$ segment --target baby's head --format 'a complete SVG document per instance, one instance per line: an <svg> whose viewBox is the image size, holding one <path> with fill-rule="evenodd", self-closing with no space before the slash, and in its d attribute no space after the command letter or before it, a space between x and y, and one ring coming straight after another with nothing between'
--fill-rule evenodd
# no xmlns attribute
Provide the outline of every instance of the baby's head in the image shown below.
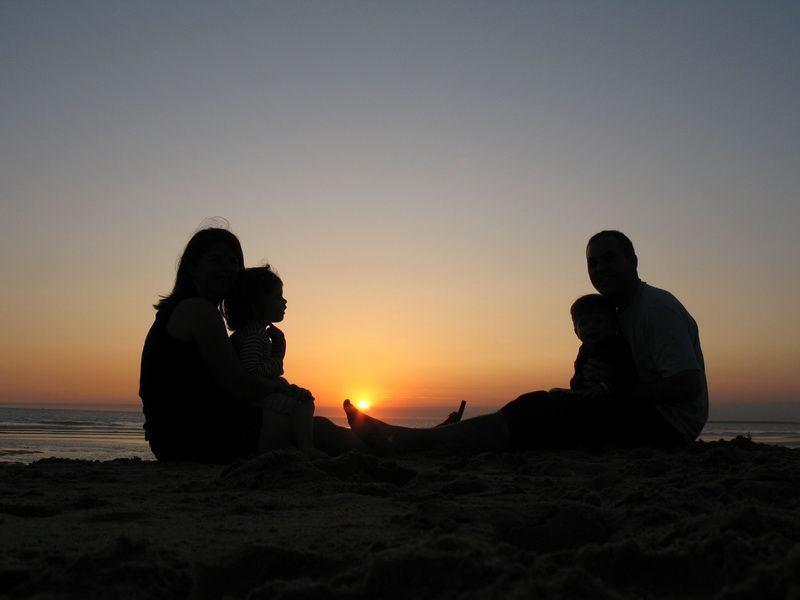
<svg viewBox="0 0 800 600"><path fill-rule="evenodd" d="M283 320L286 307L286 301L283 297L283 282L270 266L266 265L262 267L247 268L241 271L223 303L223 313L229 329L235 331L250 323L255 322L265 326L271 323Z"/></svg>
<svg viewBox="0 0 800 600"><path fill-rule="evenodd" d="M570 309L575 333L581 342L591 345L602 342L617 333L617 319L615 306L610 300L598 294L589 294L578 298L572 305Z"/></svg>

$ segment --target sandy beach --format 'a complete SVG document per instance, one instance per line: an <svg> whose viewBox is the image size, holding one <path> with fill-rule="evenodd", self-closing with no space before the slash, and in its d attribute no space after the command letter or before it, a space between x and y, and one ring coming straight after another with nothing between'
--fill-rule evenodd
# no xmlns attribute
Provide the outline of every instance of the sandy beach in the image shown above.
<svg viewBox="0 0 800 600"><path fill-rule="evenodd" d="M462 457L426 454L390 459L352 453L335 458L309 459L295 451L280 451L226 466L173 465L137 460L94 462L48 459L28 465L0 464L3 494L0 503L0 597L9 598L643 598L800 598L800 450L762 445L740 438L731 442L698 443L683 450L614 450L601 453L572 452L492 453Z"/></svg>

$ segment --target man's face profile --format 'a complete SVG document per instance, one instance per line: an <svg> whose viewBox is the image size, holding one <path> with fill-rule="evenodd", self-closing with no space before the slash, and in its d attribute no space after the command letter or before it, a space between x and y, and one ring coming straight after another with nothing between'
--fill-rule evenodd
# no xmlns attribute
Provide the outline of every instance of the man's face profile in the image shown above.
<svg viewBox="0 0 800 600"><path fill-rule="evenodd" d="M638 280L637 268L635 257L626 256L618 241L613 236L602 236L589 243L586 252L588 272L593 286L602 295L613 299L623 296L633 288Z"/></svg>

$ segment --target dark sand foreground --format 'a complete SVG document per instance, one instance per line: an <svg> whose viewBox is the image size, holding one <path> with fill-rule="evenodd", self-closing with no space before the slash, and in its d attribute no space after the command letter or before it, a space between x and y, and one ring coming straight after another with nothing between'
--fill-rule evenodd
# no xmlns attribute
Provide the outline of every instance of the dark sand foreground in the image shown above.
<svg viewBox="0 0 800 600"><path fill-rule="evenodd" d="M420 455L391 460L353 453L334 459L308 459L293 451L280 451L225 467L161 464L136 460L95 463L49 459L28 466L0 464L0 597L11 598L431 598L800 598L800 450L761 445L740 438L732 442L700 443L681 451L616 450L597 455L580 452L493 453L467 457Z"/></svg>

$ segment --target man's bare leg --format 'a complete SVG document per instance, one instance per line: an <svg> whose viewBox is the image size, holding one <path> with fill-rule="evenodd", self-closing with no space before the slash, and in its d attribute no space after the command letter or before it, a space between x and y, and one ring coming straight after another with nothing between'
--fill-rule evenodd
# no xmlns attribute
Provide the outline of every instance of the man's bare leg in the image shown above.
<svg viewBox="0 0 800 600"><path fill-rule="evenodd" d="M325 417L314 416L313 419L313 435L315 448L330 455L335 456L342 454L352 449L356 449L367 452L373 451L350 429L337 425Z"/></svg>
<svg viewBox="0 0 800 600"><path fill-rule="evenodd" d="M346 399L343 405L351 428L358 437L377 451L384 454L401 453L433 449L465 453L508 449L510 440L509 429L504 416L499 412L468 419L444 426L424 429L409 428L391 425L369 416L356 408Z"/></svg>

